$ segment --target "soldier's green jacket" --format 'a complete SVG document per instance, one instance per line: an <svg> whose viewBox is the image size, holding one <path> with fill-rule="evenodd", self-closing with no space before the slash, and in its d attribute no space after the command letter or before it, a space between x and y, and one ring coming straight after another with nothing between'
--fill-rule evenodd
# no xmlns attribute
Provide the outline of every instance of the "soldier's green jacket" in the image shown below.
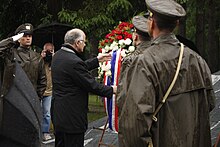
<svg viewBox="0 0 220 147"><path fill-rule="evenodd" d="M0 61L1 59L0 68L0 86L2 87L1 91L1 95L6 95L7 91L12 83L14 68L14 60L17 60L27 75L34 87L39 97L41 99L46 88L46 77L44 65L44 62L41 56L36 52L28 48L21 47L15 48L15 44L12 39L13 38L8 38L3 40L0 43Z"/></svg>
<svg viewBox="0 0 220 147"><path fill-rule="evenodd" d="M151 118L154 111L166 92L173 79L176 70L180 49L180 44L174 34L168 34L159 37L152 41L151 46L143 51L143 53L135 57L130 65L124 80L126 82L126 94L118 99L119 115L119 137L120 147L147 147L151 137L154 147L210 147L211 145L210 127L209 120L209 113L214 107L214 94L211 81L211 75L210 70L205 61L205 60L196 53L185 46L181 68L176 82L166 102L157 115L158 121L154 123Z"/></svg>
<svg viewBox="0 0 220 147"><path fill-rule="evenodd" d="M126 96L127 91L127 87L129 86L130 81L127 80L130 80L126 78L129 73L127 72L133 60L137 55L142 54L143 50L149 47L150 45L150 41L142 41L136 48L134 52L133 52L129 55L125 57L124 58L122 62L121 69L120 68L120 73L119 80L117 88L117 100L122 99Z"/></svg>

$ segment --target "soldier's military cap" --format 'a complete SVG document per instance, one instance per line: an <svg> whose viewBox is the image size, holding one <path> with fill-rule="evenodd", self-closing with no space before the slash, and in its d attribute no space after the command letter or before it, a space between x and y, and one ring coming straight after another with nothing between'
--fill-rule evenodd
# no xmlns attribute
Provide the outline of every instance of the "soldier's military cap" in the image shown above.
<svg viewBox="0 0 220 147"><path fill-rule="evenodd" d="M33 25L29 23L26 23L21 25L16 29L15 34L23 33L26 34L31 34L29 35L33 34Z"/></svg>
<svg viewBox="0 0 220 147"><path fill-rule="evenodd" d="M186 13L183 7L179 4L173 0L145 0L146 4L148 8L153 14L154 16L154 14L160 17L167 18L165 19L177 20L186 15Z"/></svg>
<svg viewBox="0 0 220 147"><path fill-rule="evenodd" d="M132 22L135 28L140 31L144 33L148 33L147 22L147 18L146 18L143 16L135 16L132 18Z"/></svg>

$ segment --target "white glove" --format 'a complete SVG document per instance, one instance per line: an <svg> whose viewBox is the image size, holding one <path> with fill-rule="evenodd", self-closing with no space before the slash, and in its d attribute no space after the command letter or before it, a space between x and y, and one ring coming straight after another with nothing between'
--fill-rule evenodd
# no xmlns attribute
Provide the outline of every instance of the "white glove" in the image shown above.
<svg viewBox="0 0 220 147"><path fill-rule="evenodd" d="M19 33L19 34L12 36L13 41L17 41L18 40L22 37L23 37L24 33Z"/></svg>

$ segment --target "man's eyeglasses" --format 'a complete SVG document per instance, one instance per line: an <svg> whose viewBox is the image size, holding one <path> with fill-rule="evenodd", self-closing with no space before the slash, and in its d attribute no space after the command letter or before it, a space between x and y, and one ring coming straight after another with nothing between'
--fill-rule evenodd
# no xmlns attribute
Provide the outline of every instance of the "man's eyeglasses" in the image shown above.
<svg viewBox="0 0 220 147"><path fill-rule="evenodd" d="M88 42L84 40L77 40L84 43L85 44Z"/></svg>

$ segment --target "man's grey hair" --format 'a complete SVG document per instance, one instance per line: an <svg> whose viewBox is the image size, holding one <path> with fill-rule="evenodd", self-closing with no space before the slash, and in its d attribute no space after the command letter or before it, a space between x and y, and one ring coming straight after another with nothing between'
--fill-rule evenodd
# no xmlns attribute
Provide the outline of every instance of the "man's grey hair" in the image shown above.
<svg viewBox="0 0 220 147"><path fill-rule="evenodd" d="M43 49L46 49L47 46L51 46L54 51L54 45L52 43L48 42L49 43L45 43L43 47Z"/></svg>
<svg viewBox="0 0 220 147"><path fill-rule="evenodd" d="M83 40L83 38L84 32L81 30L76 28L71 30L70 30L65 34L64 41L66 43L74 44L77 40Z"/></svg>

